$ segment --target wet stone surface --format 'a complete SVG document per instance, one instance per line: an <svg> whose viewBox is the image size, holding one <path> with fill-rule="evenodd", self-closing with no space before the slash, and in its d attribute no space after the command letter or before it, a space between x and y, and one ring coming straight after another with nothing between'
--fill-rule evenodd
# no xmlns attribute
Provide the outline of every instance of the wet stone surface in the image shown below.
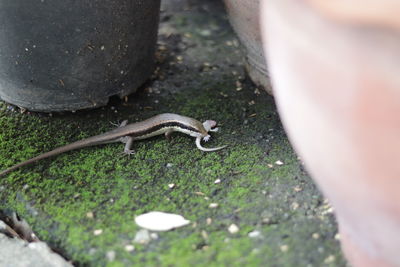
<svg viewBox="0 0 400 267"><path fill-rule="evenodd" d="M43 242L39 242L29 243L25 241L16 239L12 239L0 233L0 266L7 266L22 267L29 266L36 267L34 266L47 267L68 267L73 266L59 255L51 251L49 247Z"/></svg>
<svg viewBox="0 0 400 267"><path fill-rule="evenodd" d="M130 156L122 155L123 144L110 144L70 152L13 172L0 180L0 208L14 210L29 223L38 237L77 266L346 266L340 250L335 220L330 205L318 191L291 146L281 125L272 97L255 87L244 74L239 43L230 27L222 5L219 1L165 0L162 6L161 22L157 55L158 67L151 81L145 85L139 93L123 99L111 99L108 106L94 110L73 113L41 114L24 111L0 102L0 168L4 168L53 148L112 129L110 122L116 123L126 119L133 122L164 112L171 112L193 117L199 120L214 119L220 124L220 132L212 134L211 140L205 146L229 145L226 149L216 152L204 153L196 148L193 137L175 133L170 143L161 136L134 143L136 153ZM142 231L135 223L136 216L151 211L161 211L180 215L191 221L189 225L167 232Z"/></svg>

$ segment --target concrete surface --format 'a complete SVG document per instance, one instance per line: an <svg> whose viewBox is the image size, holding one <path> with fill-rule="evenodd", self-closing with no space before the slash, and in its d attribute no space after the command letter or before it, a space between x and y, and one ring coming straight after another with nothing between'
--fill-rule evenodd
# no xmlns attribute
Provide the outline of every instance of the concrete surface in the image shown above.
<svg viewBox="0 0 400 267"><path fill-rule="evenodd" d="M159 67L151 81L145 85L142 91L123 100L111 99L108 106L94 110L59 114L44 114L30 113L0 102L0 167L4 168L58 146L112 129L110 122L142 120L158 113L172 112L194 117L200 120L213 119L220 123L221 132L214 134L207 146L229 145L225 150L206 154L196 149L193 138L176 133L171 143L160 137L134 143L135 154L128 157L121 154L124 145L112 144L74 151L13 172L0 180L0 208L14 210L31 225L38 237L77 266L346 266L339 246L336 223L331 208L310 179L288 141L280 122L272 97L254 87L243 71L240 48L219 1L164 0L157 56ZM134 216L153 210L181 214L192 222L189 226L162 233L148 232L143 243L143 232L134 223ZM0 251L10 245L0 242Z"/></svg>
<svg viewBox="0 0 400 267"><path fill-rule="evenodd" d="M73 266L59 255L51 251L47 244L43 242L37 242L29 243L25 241L16 239L10 238L0 233L0 266L24 267L28 266L33 267L68 267Z"/></svg>

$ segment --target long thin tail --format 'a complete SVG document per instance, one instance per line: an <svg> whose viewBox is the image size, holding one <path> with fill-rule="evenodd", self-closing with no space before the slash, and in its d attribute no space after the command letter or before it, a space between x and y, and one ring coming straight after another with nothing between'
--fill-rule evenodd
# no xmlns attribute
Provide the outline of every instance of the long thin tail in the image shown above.
<svg viewBox="0 0 400 267"><path fill-rule="evenodd" d="M0 177L5 175L19 168L33 163L40 160L54 156L58 155L59 154L77 149L95 145L106 143L104 142L111 139L108 136L104 135L100 135L98 136L90 137L86 139L80 140L64 146L62 146L50 151L37 156L25 161L15 165L7 169L0 172ZM104 138L100 137L104 136Z"/></svg>
<svg viewBox="0 0 400 267"><path fill-rule="evenodd" d="M61 148L57 148L51 151L40 155L15 165L7 169L0 172L0 176L3 176L19 168L33 163L39 160L54 156L67 151L59 151L64 147L59 147Z"/></svg>

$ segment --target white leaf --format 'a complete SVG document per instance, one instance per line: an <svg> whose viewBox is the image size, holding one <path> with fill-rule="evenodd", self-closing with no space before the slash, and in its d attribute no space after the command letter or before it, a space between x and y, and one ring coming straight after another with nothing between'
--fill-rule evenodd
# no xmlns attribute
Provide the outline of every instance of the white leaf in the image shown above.
<svg viewBox="0 0 400 267"><path fill-rule="evenodd" d="M183 217L183 216L175 214L154 211L151 212L147 213L137 216L135 219L136 224L141 227L149 230L156 231L166 231L187 225L191 222Z"/></svg>

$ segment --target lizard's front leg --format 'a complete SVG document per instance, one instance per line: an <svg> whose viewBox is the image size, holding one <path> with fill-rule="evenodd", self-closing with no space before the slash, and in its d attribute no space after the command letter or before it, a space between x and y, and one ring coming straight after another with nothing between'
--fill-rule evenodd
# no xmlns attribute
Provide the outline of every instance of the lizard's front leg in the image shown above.
<svg viewBox="0 0 400 267"><path fill-rule="evenodd" d="M123 127L127 125L128 124L128 120L125 120L121 122L118 126L119 127Z"/></svg>
<svg viewBox="0 0 400 267"><path fill-rule="evenodd" d="M128 124L128 120L125 120L120 123L119 122L117 123L110 122L110 124L116 127L123 127L127 125Z"/></svg>

